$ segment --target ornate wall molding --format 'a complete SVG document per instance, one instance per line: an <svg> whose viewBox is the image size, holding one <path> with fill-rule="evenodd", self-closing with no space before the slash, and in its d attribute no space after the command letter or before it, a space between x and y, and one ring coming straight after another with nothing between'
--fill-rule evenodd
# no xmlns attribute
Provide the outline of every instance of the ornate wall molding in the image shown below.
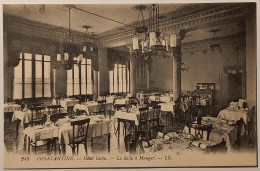
<svg viewBox="0 0 260 171"><path fill-rule="evenodd" d="M205 27L207 27L210 25L214 25L221 24L232 21L233 19L238 20L245 16L246 12L246 7L245 5L233 4L229 4L227 5L223 5L219 7L192 14L185 16L173 19L173 17L168 17L160 22L160 31L163 32L176 32L176 31L181 29L185 29L189 31ZM134 32L135 31L124 26L124 30L113 30L105 34L101 34L96 38L98 38L98 42L103 46L109 46L110 44L114 44L125 41L126 42L133 38Z"/></svg>
<svg viewBox="0 0 260 171"><path fill-rule="evenodd" d="M204 40L194 41L186 43L182 43L181 53L191 53L201 51L206 51L211 49L210 46L210 45L214 43L220 44L220 47L223 48L234 47L238 45L245 46L246 42L246 37L244 33L238 33L240 34L231 35L219 38L213 38Z"/></svg>
<svg viewBox="0 0 260 171"><path fill-rule="evenodd" d="M68 37L68 30L64 28L59 28L51 25L38 22L26 19L8 14L4 14L3 20L4 32L11 33L16 33L20 34L25 35L53 40L57 42L65 42ZM77 44L81 44L86 41L94 41L93 37L86 38L84 33L73 31L72 32L73 38L73 43Z"/></svg>

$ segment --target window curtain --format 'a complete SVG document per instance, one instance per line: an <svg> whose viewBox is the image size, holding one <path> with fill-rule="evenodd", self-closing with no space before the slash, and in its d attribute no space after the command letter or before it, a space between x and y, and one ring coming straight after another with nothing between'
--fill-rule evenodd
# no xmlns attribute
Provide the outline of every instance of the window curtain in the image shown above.
<svg viewBox="0 0 260 171"><path fill-rule="evenodd" d="M108 49L108 70L111 71L114 69L114 65L117 64L121 64L127 66L129 70L130 65L128 64L130 63L129 58L130 60L129 56L129 52L126 52L112 49Z"/></svg>

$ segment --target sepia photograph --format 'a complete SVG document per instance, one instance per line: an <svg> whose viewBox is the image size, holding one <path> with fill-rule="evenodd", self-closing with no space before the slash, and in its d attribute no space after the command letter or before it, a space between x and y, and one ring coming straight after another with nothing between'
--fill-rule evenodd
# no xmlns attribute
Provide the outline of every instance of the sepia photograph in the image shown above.
<svg viewBox="0 0 260 171"><path fill-rule="evenodd" d="M2 59L3 114L2 149L4 169L127 168L160 168L239 167L258 168L257 108L257 3L236 1L217 2L143 1L128 1L123 3L67 2L37 1L37 3L2 3Z"/></svg>

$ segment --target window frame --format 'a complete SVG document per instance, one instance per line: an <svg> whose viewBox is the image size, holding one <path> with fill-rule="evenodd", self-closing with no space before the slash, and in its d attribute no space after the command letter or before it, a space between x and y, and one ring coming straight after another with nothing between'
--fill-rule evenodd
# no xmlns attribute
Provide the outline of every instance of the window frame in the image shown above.
<svg viewBox="0 0 260 171"><path fill-rule="evenodd" d="M71 89L72 94L70 94L67 96L82 95L88 95L88 94L92 95L94 94L93 87L93 72L94 72L93 68L93 64L92 59L89 59L92 62L88 63L88 59L89 58L85 58L86 62L87 63L83 63L81 62L73 64L73 66L71 70L72 78L71 77L72 81L72 91ZM74 69L75 65L78 65L79 69L79 73L78 71L79 77L78 76L79 80L79 94L75 94L74 92L75 88L75 76L74 72L75 73ZM84 94L82 94L82 65L85 65L85 77L86 81L85 83L86 93ZM92 87L91 93L88 93L88 66L90 66L91 73L90 77L91 83L90 83ZM68 95L68 76L67 77L67 93ZM68 72L66 73L68 74Z"/></svg>
<svg viewBox="0 0 260 171"><path fill-rule="evenodd" d="M112 87L113 88L109 87L110 93L125 93L129 93L130 89L129 91L130 86L129 85L128 86L130 77L129 74L130 74L128 69L127 65L121 64L114 64L114 66L113 70L108 71L113 73L111 75L109 72L109 86L113 85L112 86ZM115 82L117 85L117 91L115 91ZM124 77L124 73L123 69L125 69L125 75ZM125 92L124 89L124 81L125 83ZM119 70L121 70L121 74L119 74ZM112 76L113 78L113 82L112 80L111 77ZM111 81L114 83L112 84L111 85ZM116 74L114 73L115 71L116 69ZM118 91L121 89L123 91ZM115 78L115 74L116 76L116 81ZM121 78L118 77L121 75ZM120 81L121 79L121 83ZM111 91L112 89L112 92Z"/></svg>
<svg viewBox="0 0 260 171"><path fill-rule="evenodd" d="M19 66L21 61L22 69L22 79L21 77L22 83L22 96L21 98L17 98L13 96L15 95L14 88L15 84L14 80L16 79L14 74L12 85L12 98L15 99L40 99L38 98L44 99L51 98L53 94L53 72L51 66L51 56L49 55L38 54L32 53L28 53L22 52L20 53ZM25 61L31 61L31 69L32 73L31 78L31 87L32 85L31 92L31 97L25 97L25 78ZM40 97L36 97L36 61L41 61L42 65L42 75L41 79L42 91L42 96ZM44 78L44 66L45 62L49 62L50 64L50 96L46 96L44 92L45 81ZM25 59L25 54L29 54L31 55L31 59ZM40 55L42 58L42 60L36 60L36 55ZM49 56L50 60L48 61L46 61L44 60L45 56ZM15 71L15 66L14 69Z"/></svg>

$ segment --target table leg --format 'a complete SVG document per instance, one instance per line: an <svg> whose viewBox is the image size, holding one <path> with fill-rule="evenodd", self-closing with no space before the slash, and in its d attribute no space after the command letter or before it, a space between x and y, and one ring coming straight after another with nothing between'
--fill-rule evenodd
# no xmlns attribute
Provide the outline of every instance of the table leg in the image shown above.
<svg viewBox="0 0 260 171"><path fill-rule="evenodd" d="M110 153L110 133L108 133L108 153Z"/></svg>
<svg viewBox="0 0 260 171"><path fill-rule="evenodd" d="M28 142L27 140L28 150L28 154L30 154L30 137L28 135Z"/></svg>
<svg viewBox="0 0 260 171"><path fill-rule="evenodd" d="M17 119L16 122L16 137L18 137L19 127L19 123L20 125L21 120Z"/></svg>
<svg viewBox="0 0 260 171"><path fill-rule="evenodd" d="M118 131L118 142L119 144L120 134L120 119L118 119L118 129L117 127Z"/></svg>
<svg viewBox="0 0 260 171"><path fill-rule="evenodd" d="M51 152L50 148L50 144L51 143L47 142L47 154L50 154L50 150Z"/></svg>

